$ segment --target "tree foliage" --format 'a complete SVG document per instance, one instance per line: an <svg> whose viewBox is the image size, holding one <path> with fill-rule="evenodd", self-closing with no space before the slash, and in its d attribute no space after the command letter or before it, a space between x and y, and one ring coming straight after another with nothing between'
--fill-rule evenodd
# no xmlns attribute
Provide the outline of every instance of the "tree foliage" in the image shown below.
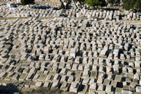
<svg viewBox="0 0 141 94"><path fill-rule="evenodd" d="M107 2L113 5L116 4L120 4L120 0L107 0Z"/></svg>
<svg viewBox="0 0 141 94"><path fill-rule="evenodd" d="M105 1L106 0L85 0L84 3L88 4L88 5L93 7L98 6L103 6L107 5Z"/></svg>
<svg viewBox="0 0 141 94"><path fill-rule="evenodd" d="M75 2L80 2L80 4L86 4L93 7L100 6L106 6L108 2L110 4L113 5L114 5L122 3L123 8L127 10L132 9L141 10L141 0L73 0ZM105 2L107 1L107 3Z"/></svg>
<svg viewBox="0 0 141 94"><path fill-rule="evenodd" d="M30 4L34 4L34 0L21 0L21 4L23 5Z"/></svg>
<svg viewBox="0 0 141 94"><path fill-rule="evenodd" d="M141 10L141 0L137 0L137 1L134 6L136 8L134 9Z"/></svg>
<svg viewBox="0 0 141 94"><path fill-rule="evenodd" d="M141 0L123 0L123 8L128 9L126 10L133 9L141 10Z"/></svg>

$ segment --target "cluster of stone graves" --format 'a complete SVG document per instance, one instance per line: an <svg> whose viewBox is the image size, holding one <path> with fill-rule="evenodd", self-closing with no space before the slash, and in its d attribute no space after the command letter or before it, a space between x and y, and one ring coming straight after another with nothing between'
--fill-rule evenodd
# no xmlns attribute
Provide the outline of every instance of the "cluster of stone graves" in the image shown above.
<svg viewBox="0 0 141 94"><path fill-rule="evenodd" d="M25 15L24 12L29 13L32 17L21 19L20 18L14 19L1 19L0 22L0 84L5 86L10 83L15 85L23 92L27 91L30 92L34 89L45 87L50 89L57 88L64 91L77 93L80 94L134 94L141 94L141 75L140 71L141 63L141 26L117 20L112 20L116 12L110 11L87 10L79 9L61 10L57 10L45 9L47 10L30 9L27 12L26 8L17 8L14 13L9 11L9 8L5 7L1 7L1 14L5 17L16 17L18 11L20 15ZM68 17L59 17L59 15L63 13L68 15ZM89 19L80 19L80 14L87 17ZM55 17L51 19L41 19L41 17ZM107 18L103 20L98 20L97 18Z"/></svg>
<svg viewBox="0 0 141 94"><path fill-rule="evenodd" d="M123 22L110 21L102 20L98 21L86 19L68 18L57 18L45 20L34 18L28 18L30 19L0 20L0 47L1 45L0 54L0 85L7 85L8 83L12 83L18 86L21 91L31 91L34 89L41 87L54 88L58 88L62 90L76 93L83 94L87 93L92 94L96 93L101 94L109 94L120 93L124 94L141 93L141 76L140 72L141 56L141 30L139 27L129 23Z"/></svg>
<svg viewBox="0 0 141 94"><path fill-rule="evenodd" d="M136 13L129 11L124 11L124 13L120 13L121 16L123 16L122 19L125 20L141 20L141 14L140 13Z"/></svg>
<svg viewBox="0 0 141 94"><path fill-rule="evenodd" d="M85 8L75 8L75 7L68 10L60 9L61 10L56 10L52 8L42 9L35 9L28 6L19 6L15 8L16 7L10 7L6 5L2 5L1 7L0 5L0 17L6 18L17 17L46 17L44 18L49 17L75 17L80 18L84 17L89 19L94 18L104 19L111 20L115 19L117 20L121 19L119 20L141 20L141 14L137 13L130 12L124 11L126 12L121 12L117 10L114 11L110 10L112 11L106 10L89 10Z"/></svg>

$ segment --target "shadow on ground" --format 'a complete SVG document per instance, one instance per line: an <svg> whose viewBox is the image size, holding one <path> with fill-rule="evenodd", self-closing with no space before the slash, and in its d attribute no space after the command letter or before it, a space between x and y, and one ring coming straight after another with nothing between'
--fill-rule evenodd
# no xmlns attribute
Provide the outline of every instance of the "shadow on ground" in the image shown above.
<svg viewBox="0 0 141 94"><path fill-rule="evenodd" d="M21 94L22 93L18 90L17 86L16 86L12 84L7 84L6 86L2 85L0 85L0 94L15 94L13 93L17 94Z"/></svg>
<svg viewBox="0 0 141 94"><path fill-rule="evenodd" d="M44 88L43 87L36 89L31 92L19 92L21 91L17 88L18 87L12 84L7 84L6 86L2 85L0 85L0 94L74 94L76 93L66 92L61 91L63 90L55 89L56 88L52 89Z"/></svg>

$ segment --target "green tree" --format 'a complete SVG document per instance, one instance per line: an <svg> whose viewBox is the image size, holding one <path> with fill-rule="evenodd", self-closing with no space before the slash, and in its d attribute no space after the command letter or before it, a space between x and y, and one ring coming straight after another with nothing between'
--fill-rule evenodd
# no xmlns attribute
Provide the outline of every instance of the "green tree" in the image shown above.
<svg viewBox="0 0 141 94"><path fill-rule="evenodd" d="M114 3L118 4L117 3L119 4L120 2L120 0L114 0Z"/></svg>
<svg viewBox="0 0 141 94"><path fill-rule="evenodd" d="M123 0L123 8L128 10L132 8L131 2L133 1L131 0Z"/></svg>
<svg viewBox="0 0 141 94"><path fill-rule="evenodd" d="M103 6L107 5L105 1L106 0L85 0L84 3L88 4L88 5L93 7L98 6Z"/></svg>
<svg viewBox="0 0 141 94"><path fill-rule="evenodd" d="M123 8L129 10L130 9L134 9L141 10L141 0L123 0Z"/></svg>
<svg viewBox="0 0 141 94"><path fill-rule="evenodd" d="M134 8L138 10L138 11L141 10L141 0L137 0L134 6Z"/></svg>
<svg viewBox="0 0 141 94"><path fill-rule="evenodd" d="M114 4L114 0L107 0L107 2L113 5Z"/></svg>
<svg viewBox="0 0 141 94"><path fill-rule="evenodd" d="M116 4L120 4L120 0L107 0L107 2L113 5Z"/></svg>

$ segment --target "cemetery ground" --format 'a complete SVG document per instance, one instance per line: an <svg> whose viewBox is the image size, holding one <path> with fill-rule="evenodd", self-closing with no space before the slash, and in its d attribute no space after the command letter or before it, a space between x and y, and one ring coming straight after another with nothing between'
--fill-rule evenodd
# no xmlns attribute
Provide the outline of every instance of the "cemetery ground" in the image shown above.
<svg viewBox="0 0 141 94"><path fill-rule="evenodd" d="M35 92L41 94L46 94L46 89L49 93L52 92L58 94L70 94L136 94L140 94L141 92L141 48L141 28L140 23L134 23L141 21L141 16L139 13L135 13L128 11L121 12L117 10L113 11L107 10L89 10L85 8L80 9L76 8L72 8L68 10L60 9L55 11L53 8L41 9L34 9L28 6L17 6L16 8L10 7L6 5L1 5L0 8L0 75L0 89L2 92L4 87L7 87L7 91L13 90L16 94L21 92L22 93L29 94ZM122 15L122 18L119 17Z"/></svg>

